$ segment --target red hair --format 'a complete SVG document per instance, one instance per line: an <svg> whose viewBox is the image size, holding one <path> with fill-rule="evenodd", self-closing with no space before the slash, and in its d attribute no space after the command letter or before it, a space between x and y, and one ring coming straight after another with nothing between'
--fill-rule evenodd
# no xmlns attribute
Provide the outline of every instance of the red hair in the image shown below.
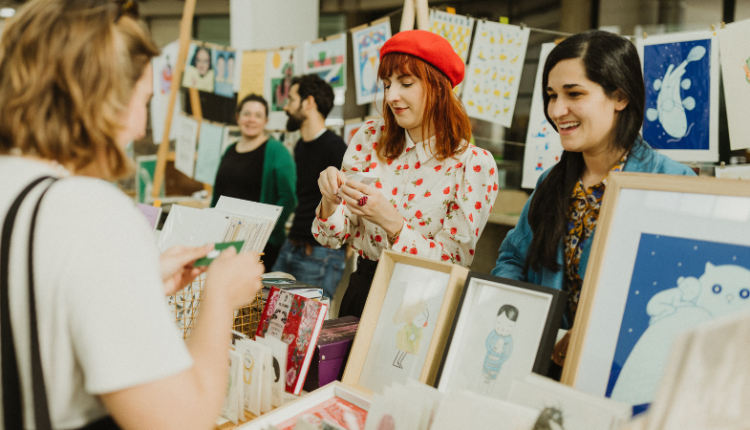
<svg viewBox="0 0 750 430"><path fill-rule="evenodd" d="M381 81L397 73L406 76L414 76L422 81L425 91L425 101L422 119L422 136L427 136L431 124L434 129L436 141L436 159L440 161L463 152L467 146L463 142L471 139L471 125L462 103L454 93L450 82L446 75L428 63L414 56L402 53L389 53L382 57L378 71L378 77ZM382 106L385 125L377 150L378 157L386 159L395 159L404 151L406 141L403 127L399 127L385 97Z"/></svg>

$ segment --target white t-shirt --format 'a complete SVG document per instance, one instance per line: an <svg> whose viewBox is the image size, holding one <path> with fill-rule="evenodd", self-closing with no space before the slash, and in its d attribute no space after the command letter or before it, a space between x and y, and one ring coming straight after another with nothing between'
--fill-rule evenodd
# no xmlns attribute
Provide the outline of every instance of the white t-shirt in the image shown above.
<svg viewBox="0 0 750 430"><path fill-rule="evenodd" d="M114 186L102 180L80 177L69 177L56 182L43 199L36 224L34 258L36 303L41 356L52 423L54 428L79 428L108 414L97 395L116 391L161 379L182 372L192 366L192 359L167 310L159 268L159 255L145 217L137 211L131 200ZM27 289L27 247L31 213L44 186L40 185L27 196L17 216L11 243L10 264L10 309L25 405L33 405L30 365ZM0 155L0 223L4 220L10 206L22 189L35 179L44 175L58 176L55 168L44 163L18 157ZM33 411L26 408L26 425L33 425Z"/></svg>

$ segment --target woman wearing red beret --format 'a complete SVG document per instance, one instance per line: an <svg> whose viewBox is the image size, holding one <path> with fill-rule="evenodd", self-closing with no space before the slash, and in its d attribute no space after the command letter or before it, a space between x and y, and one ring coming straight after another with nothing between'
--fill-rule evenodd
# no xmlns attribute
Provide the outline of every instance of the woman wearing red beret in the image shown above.
<svg viewBox="0 0 750 430"><path fill-rule="evenodd" d="M398 33L384 44L380 52L381 60L377 75L384 85L383 121L369 121L353 137L345 156L341 170L331 167L321 173L318 183L323 197L312 226L312 233L323 246L338 248L349 242L358 253L357 271L351 275L349 286L340 306L339 316L361 316L380 254L386 249L441 261L447 261L468 267L473 259L476 244L486 223L497 193L497 167L491 153L470 144L471 126L463 105L452 89L464 78L464 64L445 39L428 31L415 30ZM369 185L347 178L361 172L375 179Z"/></svg>

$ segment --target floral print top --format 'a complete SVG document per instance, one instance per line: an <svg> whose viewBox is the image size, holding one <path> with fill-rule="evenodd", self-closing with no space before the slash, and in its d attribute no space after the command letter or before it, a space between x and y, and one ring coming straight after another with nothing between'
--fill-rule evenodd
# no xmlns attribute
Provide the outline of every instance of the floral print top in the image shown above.
<svg viewBox="0 0 750 430"><path fill-rule="evenodd" d="M567 312L568 321L572 324L576 313L583 281L579 274L579 268L580 260L583 250L587 245L588 239L596 226L607 181L606 176L601 182L590 187L586 190L581 180L579 180L573 192L569 206L567 231L564 238L565 276L566 289L569 293ZM628 153L627 151L610 171L622 171L627 160Z"/></svg>
<svg viewBox="0 0 750 430"><path fill-rule="evenodd" d="M405 222L398 238L390 249L436 260L447 261L469 268L474 256L475 246L486 224L497 194L498 187L496 162L489 152L470 144L464 152L439 162L433 155L434 137L429 145L413 142L407 131L405 151L395 160L379 160L376 153L377 145L384 127L381 121L369 121L353 137L345 155L341 171L347 174L360 171L376 173L378 177L372 184L398 209ZM337 248L350 242L361 257L377 261L382 251L389 247L386 230L351 213L343 202L328 219L320 219L320 204L316 210L317 217L312 226L312 232L317 241L326 247Z"/></svg>

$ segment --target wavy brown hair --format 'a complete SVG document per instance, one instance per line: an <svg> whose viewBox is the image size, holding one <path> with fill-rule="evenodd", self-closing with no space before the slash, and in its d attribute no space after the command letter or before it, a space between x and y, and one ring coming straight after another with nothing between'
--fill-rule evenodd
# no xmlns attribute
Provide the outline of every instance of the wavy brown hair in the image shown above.
<svg viewBox="0 0 750 430"><path fill-rule="evenodd" d="M78 170L97 165L100 160L106 160L105 165L93 170L106 179L120 178L130 172L130 165L123 151L117 144L116 137L123 126L122 120L134 88L152 57L160 52L149 36L136 21L131 11L135 0L117 2L100 0L33 0L23 7L6 28L0 40L0 153L6 154L15 149L23 154L49 159Z"/></svg>
<svg viewBox="0 0 750 430"><path fill-rule="evenodd" d="M412 55L401 53L390 53L383 56L378 71L378 79L387 79L396 72L403 75L416 77L423 82L425 90L425 100L422 125L422 136L426 136L430 126L434 127L436 142L436 159L440 161L461 153L469 146L463 142L470 141L472 131L470 122L462 103L454 93L449 78L430 64ZM405 149L405 136L404 129L398 125L394 115L388 105L386 96L382 106L385 125L377 150L379 158L396 159Z"/></svg>

